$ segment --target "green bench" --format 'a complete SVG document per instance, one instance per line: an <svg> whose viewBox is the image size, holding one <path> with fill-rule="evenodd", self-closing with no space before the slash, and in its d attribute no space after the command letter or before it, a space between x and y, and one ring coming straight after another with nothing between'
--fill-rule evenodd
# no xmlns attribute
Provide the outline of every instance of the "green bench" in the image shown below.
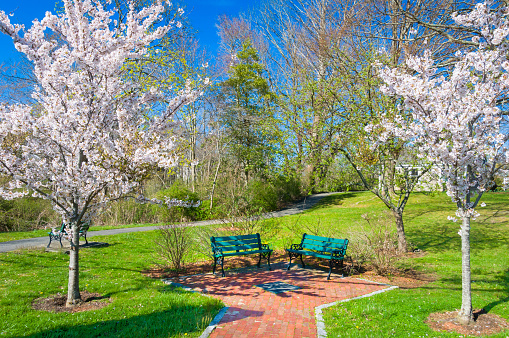
<svg viewBox="0 0 509 338"><path fill-rule="evenodd" d="M329 281L333 265L335 267L339 266L343 271L344 267L343 263L348 243L348 239L340 239L309 235L304 233L300 244L292 244L290 248L285 250L288 252L290 260L287 270L289 270L291 266L292 258L300 257L303 267L305 267L302 257L303 255L312 256L329 260L329 273L327 279Z"/></svg>
<svg viewBox="0 0 509 338"><path fill-rule="evenodd" d="M50 241L46 248L50 247L52 240L58 240L60 243L61 247L63 247L61 240L64 235L68 235L65 229L66 225L63 221L60 228L60 229L55 228L51 230L52 231L48 233ZM86 237L91 223L91 221L87 221L82 223L79 229L79 236L84 238L86 242L88 245L88 241Z"/></svg>
<svg viewBox="0 0 509 338"><path fill-rule="evenodd" d="M211 245L214 262L213 269L213 274L215 274L216 265L221 263L222 277L225 277L224 269L223 266L225 257L255 254L259 254L259 260L257 266L259 269L262 257L266 258L268 262L269 270L271 270L270 261L270 256L273 250L269 248L269 244L263 244L262 245L259 232L258 234L235 236L211 237Z"/></svg>

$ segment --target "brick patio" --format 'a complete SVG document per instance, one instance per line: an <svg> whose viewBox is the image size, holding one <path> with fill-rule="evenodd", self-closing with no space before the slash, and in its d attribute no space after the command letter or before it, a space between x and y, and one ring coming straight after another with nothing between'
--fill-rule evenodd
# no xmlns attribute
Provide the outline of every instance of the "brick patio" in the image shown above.
<svg viewBox="0 0 509 338"><path fill-rule="evenodd" d="M337 301L360 296L387 288L389 286L353 278L343 278L333 274L330 281L326 281L327 273L314 269L303 269L293 265L291 271L286 271L284 263L273 264L273 271L267 271L266 266L251 271L234 273L230 271L226 271L226 277L222 278L218 275L207 274L180 278L178 282L193 289L221 299L229 308L210 337L250 337L317 337L317 330L315 320L315 307ZM281 281L301 288L300 289L274 294L255 285Z"/></svg>

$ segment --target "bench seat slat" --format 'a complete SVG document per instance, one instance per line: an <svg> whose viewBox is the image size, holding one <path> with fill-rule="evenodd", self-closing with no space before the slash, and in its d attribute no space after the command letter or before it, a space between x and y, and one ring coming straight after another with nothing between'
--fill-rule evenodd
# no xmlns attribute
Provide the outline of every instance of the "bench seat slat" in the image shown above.
<svg viewBox="0 0 509 338"><path fill-rule="evenodd" d="M257 244L255 245L238 245L234 246L216 247L218 248L225 252L240 250L256 250L260 249L259 245Z"/></svg>
<svg viewBox="0 0 509 338"><path fill-rule="evenodd" d="M230 256L245 255L255 254L260 253L264 253L272 251L271 249L265 249L261 250L243 251L235 252L223 253L222 257L223 256L226 257Z"/></svg>
<svg viewBox="0 0 509 338"><path fill-rule="evenodd" d="M345 245L346 243L346 241L345 240L341 240L341 242L331 242L323 241L311 240L307 238L306 238L302 240L302 245L307 244L319 246L336 247L341 247Z"/></svg>
<svg viewBox="0 0 509 338"><path fill-rule="evenodd" d="M325 254L317 252L302 250L295 250L287 249L287 251L294 253L312 256L320 258L328 259L332 258L330 254ZM340 260L344 258L342 257L337 257L336 259Z"/></svg>
<svg viewBox="0 0 509 338"><path fill-rule="evenodd" d="M321 241L327 242L344 244L345 240L345 239L330 238L305 234L304 237L304 239L308 239L312 240Z"/></svg>
<svg viewBox="0 0 509 338"><path fill-rule="evenodd" d="M334 246L328 246L326 245L322 246L306 244L304 244L302 245L303 249L310 250L326 252L339 251L343 250L345 247L342 245L338 247Z"/></svg>

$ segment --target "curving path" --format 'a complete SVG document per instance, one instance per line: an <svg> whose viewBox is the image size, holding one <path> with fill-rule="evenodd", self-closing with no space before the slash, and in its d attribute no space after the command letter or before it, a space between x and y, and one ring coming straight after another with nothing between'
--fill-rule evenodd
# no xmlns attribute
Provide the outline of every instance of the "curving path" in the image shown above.
<svg viewBox="0 0 509 338"><path fill-rule="evenodd" d="M265 214L264 216L268 218L274 218L297 214L309 209L315 205L318 201L324 197L331 195L336 193L322 193L309 196L287 208L278 211ZM7 252L25 248L37 248L46 246L49 240L47 236L43 237L40 237L18 240L3 242L0 243L0 252ZM136 232L157 230L160 226L150 226L146 227L124 228L106 230L91 231L87 234L87 238L91 238L95 236L102 236ZM222 220L208 220L189 223L189 226L199 226L222 223Z"/></svg>
<svg viewBox="0 0 509 338"><path fill-rule="evenodd" d="M226 305L199 338L211 338L278 337L285 338L289 337L298 338L310 337L325 338L327 334L322 315L322 310L338 303L360 298L369 297L379 293L392 290L396 287L351 277L342 278L334 273L328 282L326 271L308 268L304 269L299 265L295 265L287 272L285 261L272 265L272 271L267 271L267 265L249 272L236 273L230 269L224 279L211 273L164 280L164 282L175 287L182 287L188 291L197 292L221 299ZM261 288L268 285L273 287L267 289Z"/></svg>

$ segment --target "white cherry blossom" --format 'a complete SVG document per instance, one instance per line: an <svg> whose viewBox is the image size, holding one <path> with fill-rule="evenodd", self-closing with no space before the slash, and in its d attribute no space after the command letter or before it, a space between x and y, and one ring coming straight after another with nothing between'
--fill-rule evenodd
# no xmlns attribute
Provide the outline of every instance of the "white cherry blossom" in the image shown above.
<svg viewBox="0 0 509 338"><path fill-rule="evenodd" d="M18 198L32 192L34 196L48 199L71 227L65 231L71 236L74 247L71 255L68 305L80 299L77 273L78 225L91 219L98 210L113 201L138 193L141 184L148 176L152 167L168 168L176 164L175 145L177 139L169 131L176 124L172 119L173 113L196 98L200 93L187 86L180 95L170 100L162 114L148 114L153 103L163 99L155 89L144 95L136 84L126 79L122 72L125 61L139 58L145 54L147 46L166 35L174 27L162 25L159 21L165 5L160 1L137 12L132 10L126 15L124 23L118 27L114 23L115 12L104 8L94 0L63 0L64 12L57 15L47 12L42 20L34 20L32 27L25 29L24 25L12 24L8 15L0 10L0 29L12 37L17 50L26 55L34 66L34 74L38 83L32 95L38 104L34 106L18 104L0 106L0 173L12 179L0 189L0 196L7 199ZM186 205L186 202L167 201L168 206Z"/></svg>
<svg viewBox="0 0 509 338"><path fill-rule="evenodd" d="M440 165L446 184L447 194L457 206L456 217L448 216L453 221L462 220L459 233L462 243L462 306L458 317L463 324L473 320L472 311L470 269L470 220L480 216L475 209L482 195L491 185L494 171L499 164L506 164L508 152L505 146L508 136L501 129L502 116L497 101L509 88L508 62L509 54L507 39L509 31L508 9L494 10L493 1L477 4L472 11L466 14L452 16L457 24L466 26L476 30L480 34L472 41L478 44L478 48L471 51L460 51L455 54L459 61L447 75L443 75L444 70L436 67L429 52L421 56L409 56L406 63L414 73L410 74L401 70L384 68L378 65L380 77L384 80L385 84L381 89L385 94L399 96L403 101L402 109L410 113L410 119L386 119L382 124L368 127L380 131L379 142L384 142L391 137L399 137L410 141L422 156Z"/></svg>

